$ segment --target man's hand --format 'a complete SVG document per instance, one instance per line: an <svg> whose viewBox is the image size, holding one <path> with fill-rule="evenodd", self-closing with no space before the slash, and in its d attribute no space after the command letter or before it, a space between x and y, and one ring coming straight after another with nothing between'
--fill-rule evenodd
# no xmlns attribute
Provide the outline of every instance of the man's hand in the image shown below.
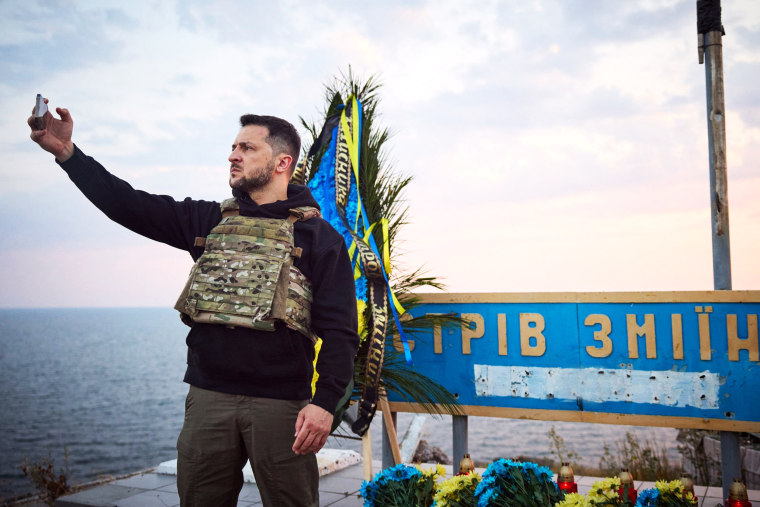
<svg viewBox="0 0 760 507"><path fill-rule="evenodd" d="M296 439L292 449L296 454L302 455L312 452L316 453L323 447L329 435L333 420L333 415L324 409L314 404L309 404L299 412L295 428L295 433Z"/></svg>
<svg viewBox="0 0 760 507"><path fill-rule="evenodd" d="M74 152L74 146L71 139L73 128L73 121L68 110L63 108L56 108L56 112L60 115L60 120L55 118L49 111L44 114L45 129L39 130L35 130L34 125L34 116L28 117L28 124L32 130L30 136L32 140L45 150L53 154L59 162L64 162L70 158ZM44 99L45 103L48 104L48 99Z"/></svg>

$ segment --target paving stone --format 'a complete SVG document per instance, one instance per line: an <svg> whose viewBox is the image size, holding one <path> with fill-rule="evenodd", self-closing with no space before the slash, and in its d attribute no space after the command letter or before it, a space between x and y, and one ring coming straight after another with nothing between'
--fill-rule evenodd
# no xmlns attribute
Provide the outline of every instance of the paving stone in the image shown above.
<svg viewBox="0 0 760 507"><path fill-rule="evenodd" d="M55 507L86 507L90 506L105 507L116 507L116 502L123 499L145 491L142 489L111 484L102 485L60 498L55 503Z"/></svg>
<svg viewBox="0 0 760 507"><path fill-rule="evenodd" d="M707 497L711 497L720 499L722 496L722 486L711 486L709 487L708 487L706 492L704 496Z"/></svg>
<svg viewBox="0 0 760 507"><path fill-rule="evenodd" d="M349 477L327 476L320 479L319 488L320 493L324 492L328 492L344 494L351 494L357 492L361 484L357 479Z"/></svg>
<svg viewBox="0 0 760 507"><path fill-rule="evenodd" d="M180 500L178 494L168 492L152 490L143 492L133 496L117 501L116 506L119 507L174 507L180 505Z"/></svg>
<svg viewBox="0 0 760 507"><path fill-rule="evenodd" d="M330 477L335 476L357 480L361 483L364 478L362 465L356 465L339 471L329 475L320 480L324 480Z"/></svg>
<svg viewBox="0 0 760 507"><path fill-rule="evenodd" d="M364 500L358 495L350 495L338 500L333 503L329 504L329 507L362 507L364 504Z"/></svg>
<svg viewBox="0 0 760 507"><path fill-rule="evenodd" d="M146 473L148 474L137 475L113 482L113 484L124 486L142 488L140 489L151 490L161 488L171 484L176 484L176 477L161 474L151 473Z"/></svg>
<svg viewBox="0 0 760 507"><path fill-rule="evenodd" d="M634 486L637 491L641 491L645 489L655 488L655 484L654 482L644 481L634 480Z"/></svg>
<svg viewBox="0 0 760 507"><path fill-rule="evenodd" d="M261 496L257 486L254 484L245 483L243 487L238 498L238 504L245 503L254 504L258 503L259 505L261 502Z"/></svg>
<svg viewBox="0 0 760 507"><path fill-rule="evenodd" d="M159 488L156 489L159 491L165 491L169 492L178 493L178 490L176 481L172 481L171 483Z"/></svg>
<svg viewBox="0 0 760 507"><path fill-rule="evenodd" d="M699 502L699 506L702 507L712 507L723 506L723 501L722 501L718 498L713 497L709 497L704 499L700 498Z"/></svg>
<svg viewBox="0 0 760 507"><path fill-rule="evenodd" d="M319 495L320 507L325 506L329 506L341 500L344 500L347 496L347 495L335 493L328 492L324 492L320 491Z"/></svg>
<svg viewBox="0 0 760 507"><path fill-rule="evenodd" d="M596 477L584 476L576 476L575 479L576 484L580 487L581 486L585 486L588 488L592 487L591 486L597 479Z"/></svg>

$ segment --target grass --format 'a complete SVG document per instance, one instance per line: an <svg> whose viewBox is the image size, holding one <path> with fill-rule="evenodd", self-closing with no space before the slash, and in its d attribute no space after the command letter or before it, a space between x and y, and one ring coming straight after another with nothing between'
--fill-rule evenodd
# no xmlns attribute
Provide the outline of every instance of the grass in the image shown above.
<svg viewBox="0 0 760 507"><path fill-rule="evenodd" d="M71 488L68 479L69 474L68 461L68 451L64 448L64 468L56 471L54 458L50 455L35 461L25 460L21 467L24 474L31 482L37 491L40 499L50 506L53 506L56 499L70 492Z"/></svg>

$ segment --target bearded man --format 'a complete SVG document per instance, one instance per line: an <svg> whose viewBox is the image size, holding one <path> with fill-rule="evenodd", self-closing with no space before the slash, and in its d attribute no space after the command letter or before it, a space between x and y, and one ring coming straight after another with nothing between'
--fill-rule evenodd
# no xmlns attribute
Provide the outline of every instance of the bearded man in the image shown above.
<svg viewBox="0 0 760 507"><path fill-rule="evenodd" d="M178 439L178 489L182 506L235 506L243 483L242 468L249 459L265 506L318 506L318 475L315 453L324 445L331 428L334 411L352 376L354 357L359 343L353 274L343 238L319 214L319 207L306 186L288 184L300 152L300 139L294 126L281 118L247 114L240 118L241 128L231 147L229 181L233 197L220 203L187 198L182 201L133 189L129 184L111 174L72 142L73 122L68 109L56 108L60 120L46 111L42 130L36 130L33 117L28 118L32 140L56 157L56 161L88 199L114 221L139 234L189 252L196 262L176 307L190 328L186 341L188 352L185 382L189 384L184 424ZM316 336L323 340L317 364L319 376L314 393L311 387Z"/></svg>

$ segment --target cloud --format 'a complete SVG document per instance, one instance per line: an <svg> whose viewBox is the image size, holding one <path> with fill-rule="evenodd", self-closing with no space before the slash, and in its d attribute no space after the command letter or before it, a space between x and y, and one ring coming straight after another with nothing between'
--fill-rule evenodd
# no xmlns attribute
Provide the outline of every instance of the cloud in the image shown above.
<svg viewBox="0 0 760 507"><path fill-rule="evenodd" d="M349 68L359 77L380 76L381 122L394 132L387 155L399 171L416 177L408 189L411 224L401 233L412 265L426 264L451 281L454 290L583 290L655 288L710 288L709 203L704 70L697 62L696 10L691 0L604 2L541 0L522 2L424 0L360 5L353 2L132 2L128 10L115 1L54 4L13 0L1 3L0 63L7 72L0 89L3 164L0 169L1 258L8 262L7 275L20 282L20 273L40 273L26 280L33 288L51 284L51 293L64 294L65 284L52 281L56 269L68 269L99 297L80 292L71 302L125 301L114 287L127 282L131 299L140 293L139 283L168 301L184 273L162 283L160 272L174 261L158 253L163 249L113 225L80 196L61 170L29 140L25 121L37 91L72 110L79 147L136 187L156 193L220 200L228 195L226 161L240 113L253 112L318 121L324 106L324 83ZM758 286L760 247L755 230L760 213L755 163L760 157L760 99L758 95L760 14L753 0L739 0L723 6L729 183L736 286ZM102 256L126 263L130 255L143 260L99 285ZM149 280L129 281L129 270L153 269L150 264L160 265ZM24 302L50 305L53 299L28 293Z"/></svg>

